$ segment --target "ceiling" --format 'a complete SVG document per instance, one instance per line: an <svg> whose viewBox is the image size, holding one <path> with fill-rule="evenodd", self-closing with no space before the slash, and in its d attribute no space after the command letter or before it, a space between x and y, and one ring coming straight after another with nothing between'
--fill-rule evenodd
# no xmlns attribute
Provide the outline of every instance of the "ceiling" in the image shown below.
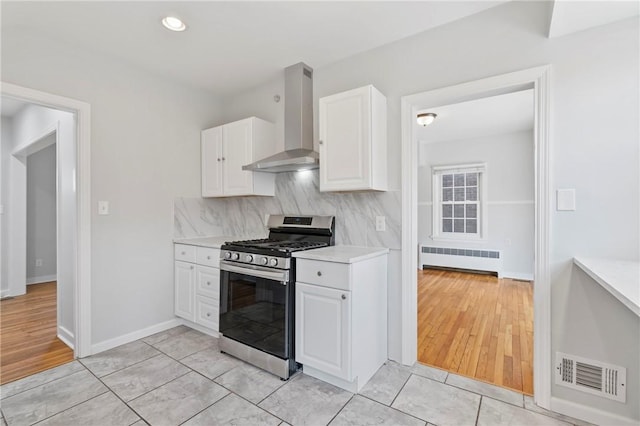
<svg viewBox="0 0 640 426"><path fill-rule="evenodd" d="M484 98L430 109L418 112L433 112L437 114L435 121L427 127L419 126L416 122L417 132L417 140L423 143L434 143L481 138L488 136L532 130L534 122L534 107L533 88L522 91Z"/></svg>
<svg viewBox="0 0 640 426"><path fill-rule="evenodd" d="M40 37L60 41L74 48L90 49L217 95L231 95L260 85L282 74L284 67L303 61L315 69L347 57L471 15L505 2L501 1L354 1L350 2L296 1L283 2L267 1L207 1L185 2L147 1L128 2L84 1L2 2L1 33L3 43L19 43L20 37ZM159 20L169 14L182 18L189 28L181 33L170 32L162 27Z"/></svg>

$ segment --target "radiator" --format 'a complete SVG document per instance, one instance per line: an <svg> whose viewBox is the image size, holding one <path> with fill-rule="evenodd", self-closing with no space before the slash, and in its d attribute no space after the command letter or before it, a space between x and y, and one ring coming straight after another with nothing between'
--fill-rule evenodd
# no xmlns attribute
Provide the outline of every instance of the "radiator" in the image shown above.
<svg viewBox="0 0 640 426"><path fill-rule="evenodd" d="M502 252L498 250L454 248L436 247L424 245L419 245L420 256L419 258L420 264L423 268L431 266L480 271L495 272L500 279L503 273L502 268Z"/></svg>

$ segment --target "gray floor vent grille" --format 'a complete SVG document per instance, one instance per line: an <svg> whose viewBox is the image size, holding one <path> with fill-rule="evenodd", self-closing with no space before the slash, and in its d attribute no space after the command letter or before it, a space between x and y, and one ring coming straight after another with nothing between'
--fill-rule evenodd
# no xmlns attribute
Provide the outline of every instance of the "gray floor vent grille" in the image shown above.
<svg viewBox="0 0 640 426"><path fill-rule="evenodd" d="M557 352L556 357L556 384L572 388L584 392L601 396L622 402L626 402L626 369L622 367L563 353Z"/></svg>

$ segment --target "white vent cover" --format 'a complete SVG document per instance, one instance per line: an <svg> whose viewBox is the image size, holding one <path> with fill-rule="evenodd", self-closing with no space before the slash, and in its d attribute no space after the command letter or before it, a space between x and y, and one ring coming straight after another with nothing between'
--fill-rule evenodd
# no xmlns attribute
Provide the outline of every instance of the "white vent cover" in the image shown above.
<svg viewBox="0 0 640 426"><path fill-rule="evenodd" d="M626 400L626 369L622 367L559 352L556 352L556 365L555 384L569 387L573 389L608 398L624 403Z"/></svg>

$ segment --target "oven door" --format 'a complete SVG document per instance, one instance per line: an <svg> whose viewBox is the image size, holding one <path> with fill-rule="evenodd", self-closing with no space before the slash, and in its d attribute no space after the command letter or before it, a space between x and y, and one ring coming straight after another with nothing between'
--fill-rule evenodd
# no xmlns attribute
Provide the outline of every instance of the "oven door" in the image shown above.
<svg viewBox="0 0 640 426"><path fill-rule="evenodd" d="M286 360L292 356L293 305L293 286L289 279L289 271L276 270L253 265L240 265L223 260L220 263L220 312L219 331L226 337Z"/></svg>

